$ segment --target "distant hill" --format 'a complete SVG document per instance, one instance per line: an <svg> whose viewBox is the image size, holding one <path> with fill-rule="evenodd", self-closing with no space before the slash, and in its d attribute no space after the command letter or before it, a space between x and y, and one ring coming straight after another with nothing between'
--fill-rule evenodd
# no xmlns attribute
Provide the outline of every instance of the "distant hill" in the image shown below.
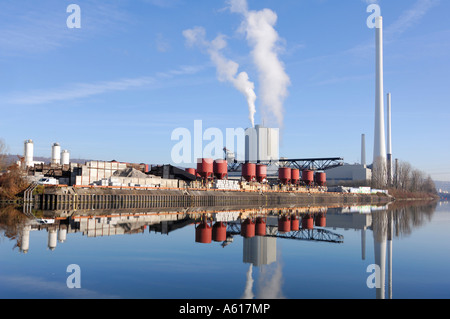
<svg viewBox="0 0 450 319"><path fill-rule="evenodd" d="M439 189L443 189L441 190L446 191L450 192L450 182L448 181L435 181L436 188L439 192Z"/></svg>
<svg viewBox="0 0 450 319"><path fill-rule="evenodd" d="M8 165L10 165L18 161L21 156L8 154L7 156L6 154L6 162L7 160ZM47 157L34 157L34 161L44 162L45 163L49 163L51 162L51 158ZM89 159L70 159L70 162L75 163L84 164L89 161L92 161Z"/></svg>

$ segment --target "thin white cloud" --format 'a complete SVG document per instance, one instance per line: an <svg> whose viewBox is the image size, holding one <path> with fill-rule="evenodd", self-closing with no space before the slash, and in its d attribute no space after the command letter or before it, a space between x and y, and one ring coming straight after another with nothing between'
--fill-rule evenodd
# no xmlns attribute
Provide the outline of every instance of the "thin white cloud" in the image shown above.
<svg viewBox="0 0 450 319"><path fill-rule="evenodd" d="M46 91L39 91L20 93L6 101L6 103L14 104L27 105L47 104L51 103L71 100L88 97L96 95L118 91L123 91L128 89L141 87L153 83L154 79L150 77L139 77L141 78L124 79L116 81L92 83L78 83L66 88Z"/></svg>
<svg viewBox="0 0 450 319"><path fill-rule="evenodd" d="M436 6L440 3L440 0L418 0L411 8L407 10L392 24L388 27L385 31L387 37L392 37L397 36L403 33L416 24L427 14L429 10Z"/></svg>
<svg viewBox="0 0 450 319"><path fill-rule="evenodd" d="M101 4L90 1L86 1L81 7L81 29L68 29L66 22L70 14L65 11L66 7L61 5L58 1L50 1L38 5L32 2L18 6L6 6L0 16L0 55L7 56L11 56L46 52L75 43L85 39L99 35L112 30L116 32L122 28L125 23L130 24L133 20L117 4L111 3L105 3Z"/></svg>
<svg viewBox="0 0 450 319"><path fill-rule="evenodd" d="M74 83L61 88L57 88L36 90L15 93L8 97L2 100L2 103L17 105L32 105L49 104L57 102L68 101L90 97L98 95L143 88L153 88L161 85L161 80L166 79L173 78L177 76L190 75L197 73L202 70L205 66L190 66L186 65L175 69L164 72L158 73L154 76L146 76L131 78L126 78L112 81L108 81L89 83Z"/></svg>

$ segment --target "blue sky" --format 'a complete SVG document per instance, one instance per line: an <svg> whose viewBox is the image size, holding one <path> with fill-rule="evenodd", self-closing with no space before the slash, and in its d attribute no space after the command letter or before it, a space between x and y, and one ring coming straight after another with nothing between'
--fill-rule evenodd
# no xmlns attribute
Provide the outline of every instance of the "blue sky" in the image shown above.
<svg viewBox="0 0 450 319"><path fill-rule="evenodd" d="M253 83L257 95L255 122L262 123L263 104L262 77L252 55L252 46L242 29L243 15L230 9L229 1L165 0L70 1L52 0L1 0L0 7L0 137L4 139L11 153L22 154L24 139L34 139L36 156L51 156L51 143L58 142L72 153L70 157L158 164L171 162L171 150L177 142L171 140L172 131L181 127L193 131L194 120L202 120L203 128L245 128L250 125L246 99L231 83L219 80L216 68L205 50L195 45L189 45L183 31L197 27L203 28L206 41L211 41L221 34L226 43L221 52L227 59L234 61ZM280 155L291 158L328 157L340 156L350 163L359 163L361 134L366 134L367 158L372 158L374 119L375 71L374 30L367 27L367 5L375 1L357 0L340 1L328 0L247 0L248 10L260 11L266 8L276 14L277 56L289 80L286 95L282 99L282 120L277 121L274 115L266 112L265 124L282 124ZM392 92L393 157L408 162L439 180L450 180L449 78L450 70L450 27L448 23L449 2L442 0L379 0L384 23L384 71L385 93ZM73 2L81 8L81 28L68 29L66 22L70 14L65 10Z"/></svg>

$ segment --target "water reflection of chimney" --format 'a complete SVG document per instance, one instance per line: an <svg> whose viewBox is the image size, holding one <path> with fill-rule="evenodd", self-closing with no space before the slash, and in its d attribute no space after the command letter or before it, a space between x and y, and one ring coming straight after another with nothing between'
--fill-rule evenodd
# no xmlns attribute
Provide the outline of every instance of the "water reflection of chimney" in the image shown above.
<svg viewBox="0 0 450 319"><path fill-rule="evenodd" d="M388 214L388 227L387 231L388 249L388 262L389 272L388 283L389 287L388 292L388 298L392 300L392 265L393 259L392 261L392 256L393 250L392 252L393 246L392 248L393 242L393 211L389 211Z"/></svg>
<svg viewBox="0 0 450 319"><path fill-rule="evenodd" d="M376 299L385 299L385 279L386 257L386 245L387 225L386 211L378 211L373 213L372 212L373 228L374 244L375 264L379 266L380 273L378 279L379 277L380 285L376 289Z"/></svg>

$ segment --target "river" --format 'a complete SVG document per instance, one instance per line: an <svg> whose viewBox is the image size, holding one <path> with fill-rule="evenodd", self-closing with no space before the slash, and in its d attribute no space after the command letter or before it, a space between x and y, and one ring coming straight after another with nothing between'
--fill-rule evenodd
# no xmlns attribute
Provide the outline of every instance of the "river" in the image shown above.
<svg viewBox="0 0 450 319"><path fill-rule="evenodd" d="M64 298L178 299L406 299L450 298L450 278L448 271L450 264L450 206L448 202L404 204L395 203L388 206L332 207L294 207L274 209L218 210L203 208L180 211L85 211L56 213L55 218L44 217L35 212L36 219L18 209L7 208L0 211L0 298L35 298L58 299Z"/></svg>

